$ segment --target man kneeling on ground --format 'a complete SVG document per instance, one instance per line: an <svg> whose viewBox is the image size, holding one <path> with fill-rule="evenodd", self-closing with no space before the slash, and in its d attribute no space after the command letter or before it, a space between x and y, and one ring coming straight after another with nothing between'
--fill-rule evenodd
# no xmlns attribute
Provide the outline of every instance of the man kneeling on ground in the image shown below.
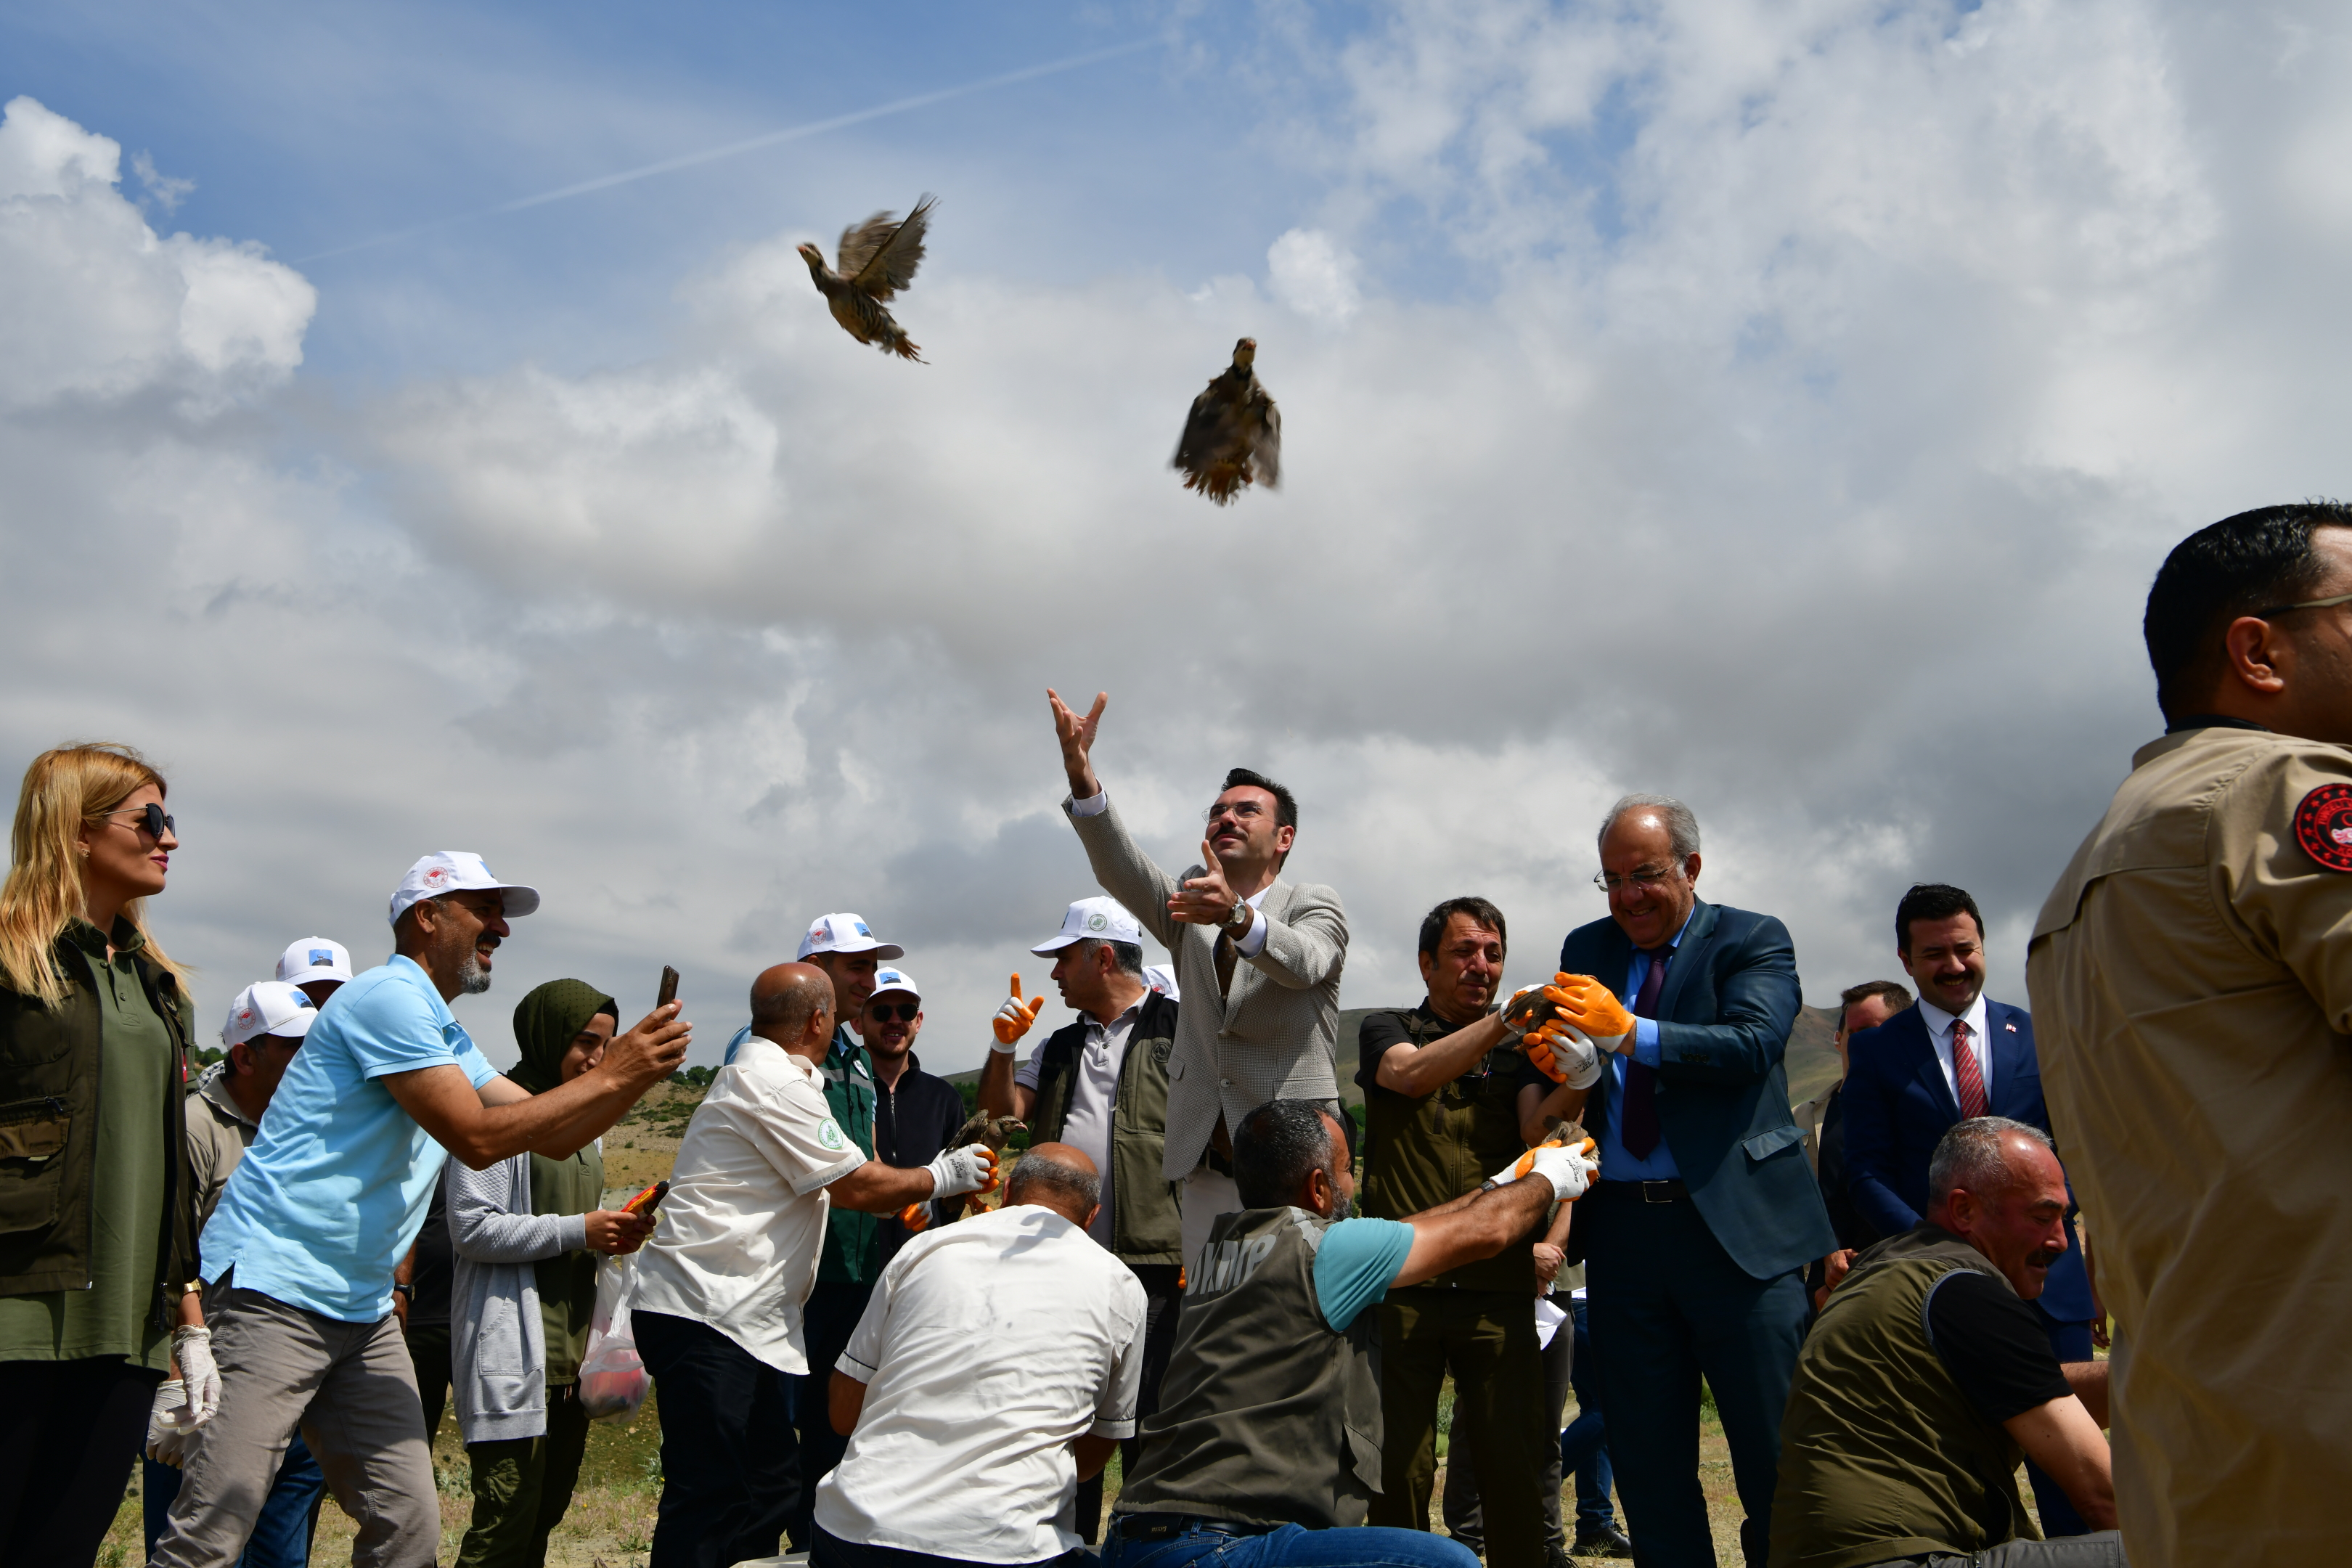
<svg viewBox="0 0 2352 1568"><path fill-rule="evenodd" d="M1014 1167L1003 1208L911 1239L887 1268L830 1380L830 1420L849 1440L844 1459L817 1489L813 1561L820 1568L874 1568L917 1563L1032 1564L1061 1559L1092 1563L1069 1517L1080 1482L1098 1475L1121 1440L1132 1435L1144 1353L1147 1293L1127 1266L1088 1237L1101 1197L1093 1160L1069 1144L1034 1144Z"/></svg>
<svg viewBox="0 0 2352 1568"><path fill-rule="evenodd" d="M1234 1133L1234 1177L1244 1209L1219 1216L1189 1279L1158 1413L1145 1422L1140 1464L1125 1480L1103 1555L1104 1568L1178 1568L1211 1557L1223 1568L1373 1563L1472 1568L1477 1559L1460 1543L1412 1530L1360 1527L1381 1480L1381 1402L1376 1369L1378 1315L1366 1311L1393 1286L1412 1285L1502 1250L1538 1225L1552 1203L1580 1197L1595 1168L1583 1151L1548 1147L1529 1152L1475 1192L1406 1219L1345 1218L1354 1189L1345 1133L1321 1102L1277 1099L1249 1112Z"/></svg>
<svg viewBox="0 0 2352 1568"><path fill-rule="evenodd" d="M1899 1562L2001 1568L2123 1568L2107 1442L2102 1432L2108 1400L2105 1363L2059 1363L2029 1302L2042 1293L2050 1264L2066 1249L2064 1175L2046 1133L2017 1121L1986 1116L1959 1122L1943 1136L1929 1163L1930 1215L1912 1230L1866 1249L1832 1295L1801 1351L1785 1416L1770 1545L1769 1568L1857 1568ZM2055 1480L2097 1533L2043 1542L2027 1512L2015 1479L2021 1452Z"/></svg>

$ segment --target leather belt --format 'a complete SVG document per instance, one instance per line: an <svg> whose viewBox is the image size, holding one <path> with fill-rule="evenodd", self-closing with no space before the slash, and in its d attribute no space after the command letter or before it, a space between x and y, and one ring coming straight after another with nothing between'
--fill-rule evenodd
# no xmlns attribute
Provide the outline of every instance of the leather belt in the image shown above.
<svg viewBox="0 0 2352 1568"><path fill-rule="evenodd" d="M1253 1526L1238 1521L1208 1517L1148 1512L1114 1515L1113 1525L1120 1539L1129 1541L1169 1540L1189 1534L1204 1533L1237 1538L1249 1538L1268 1533L1275 1526Z"/></svg>
<svg viewBox="0 0 2352 1568"><path fill-rule="evenodd" d="M1593 1192L1601 1196L1653 1204L1664 1204L1688 1200L1689 1193L1686 1185L1682 1180L1652 1180L1648 1181L1601 1181L1594 1184Z"/></svg>

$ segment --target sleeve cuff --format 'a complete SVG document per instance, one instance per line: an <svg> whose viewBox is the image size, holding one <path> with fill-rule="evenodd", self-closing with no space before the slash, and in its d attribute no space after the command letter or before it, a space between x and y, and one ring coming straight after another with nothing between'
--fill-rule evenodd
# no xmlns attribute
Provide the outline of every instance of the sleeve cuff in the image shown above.
<svg viewBox="0 0 2352 1568"><path fill-rule="evenodd" d="M834 1166L793 1182L792 1188L796 1196L805 1196L837 1181L866 1163L866 1157L854 1151L849 1157Z"/></svg>
<svg viewBox="0 0 2352 1568"><path fill-rule="evenodd" d="M1120 1440L1125 1440L1135 1436L1138 1424L1134 1419L1118 1421L1099 1420L1091 1427L1087 1435L1091 1436Z"/></svg>
<svg viewBox="0 0 2352 1568"><path fill-rule="evenodd" d="M1633 1060L1655 1069L1660 1064L1661 1051L1658 1021L1649 1018L1637 1018L1635 1022Z"/></svg>
<svg viewBox="0 0 2352 1568"><path fill-rule="evenodd" d="M845 1351L838 1358L833 1369L859 1382L869 1384L875 1379L878 1369L868 1366Z"/></svg>
<svg viewBox="0 0 2352 1568"><path fill-rule="evenodd" d="M1108 805L1107 786L1095 795L1084 800L1079 800L1073 796L1066 797L1064 807L1066 813L1075 818L1098 816L1107 811Z"/></svg>
<svg viewBox="0 0 2352 1568"><path fill-rule="evenodd" d="M1251 928L1235 945L1237 952L1244 958L1255 958L1264 952L1269 934L1268 921L1261 910L1252 909L1253 919Z"/></svg>
<svg viewBox="0 0 2352 1568"><path fill-rule="evenodd" d="M559 1234L562 1243L562 1251L585 1251L588 1245L586 1214L564 1216Z"/></svg>

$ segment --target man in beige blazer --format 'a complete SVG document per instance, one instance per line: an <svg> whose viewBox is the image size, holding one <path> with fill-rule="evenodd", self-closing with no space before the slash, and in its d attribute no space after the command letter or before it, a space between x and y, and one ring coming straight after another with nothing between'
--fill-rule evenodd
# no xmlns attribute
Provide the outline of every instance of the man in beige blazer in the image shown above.
<svg viewBox="0 0 2352 1568"><path fill-rule="evenodd" d="M1348 938L1346 916L1332 888L1284 881L1278 874L1295 839L1297 811L1288 790L1245 769L1234 769L1209 813L1201 861L1175 879L1160 868L1131 838L1091 764L1090 752L1108 698L1101 693L1083 718L1048 690L1071 796L1063 804L1101 886L1171 951L1183 999L1171 1058L1163 1167L1167 1180L1181 1182L1183 1257L1195 1260L1215 1215L1243 1207L1231 1175L1229 1131L1258 1106L1275 1099L1330 1100L1338 1115L1334 1059L1339 992Z"/></svg>

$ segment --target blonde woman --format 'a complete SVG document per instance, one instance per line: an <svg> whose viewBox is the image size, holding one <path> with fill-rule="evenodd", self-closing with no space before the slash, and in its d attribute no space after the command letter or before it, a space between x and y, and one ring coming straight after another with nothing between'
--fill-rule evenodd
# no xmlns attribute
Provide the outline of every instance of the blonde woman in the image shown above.
<svg viewBox="0 0 2352 1568"><path fill-rule="evenodd" d="M216 1401L218 1385L194 1297L181 1294L196 1271L194 1215L183 1117L190 1010L182 973L148 935L142 900L163 890L173 837L163 778L128 747L83 743L42 752L25 773L13 826L10 867L0 894L0 1536L13 1563L91 1562L117 1508L177 1347L194 1405Z"/></svg>

